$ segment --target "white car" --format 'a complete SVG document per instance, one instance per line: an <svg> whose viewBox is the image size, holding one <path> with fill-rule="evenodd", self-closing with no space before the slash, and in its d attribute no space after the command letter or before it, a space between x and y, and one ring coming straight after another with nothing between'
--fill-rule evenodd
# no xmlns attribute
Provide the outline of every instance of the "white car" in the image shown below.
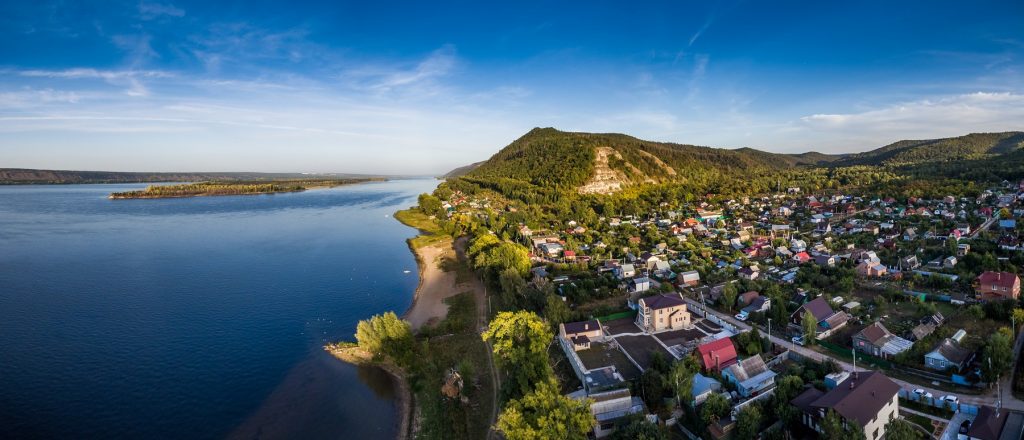
<svg viewBox="0 0 1024 440"><path fill-rule="evenodd" d="M951 403L955 404L958 403L958 397L954 395L945 395L941 397L940 396L940 400Z"/></svg>
<svg viewBox="0 0 1024 440"><path fill-rule="evenodd" d="M802 336L795 336L791 338L791 342L798 345L803 346L804 344L804 337Z"/></svg>
<svg viewBox="0 0 1024 440"><path fill-rule="evenodd" d="M919 396L919 400L922 397L926 397L930 399L934 396L929 392L923 391L925 390L918 388L920 389L915 389L913 392Z"/></svg>
<svg viewBox="0 0 1024 440"><path fill-rule="evenodd" d="M734 317L738 320L742 321L746 321L749 317L749 313L745 311L741 311L741 312L735 315Z"/></svg>

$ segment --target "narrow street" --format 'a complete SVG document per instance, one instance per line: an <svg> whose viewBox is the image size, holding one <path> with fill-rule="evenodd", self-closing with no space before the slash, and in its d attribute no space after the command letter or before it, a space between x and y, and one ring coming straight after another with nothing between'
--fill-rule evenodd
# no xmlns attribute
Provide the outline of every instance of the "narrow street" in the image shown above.
<svg viewBox="0 0 1024 440"><path fill-rule="evenodd" d="M821 362L826 359L830 359L840 365L845 371L855 371L852 365L844 360L838 359L803 346L797 345L786 339L778 337L772 334L769 339L775 344L786 348L806 358ZM1003 401L1001 407L1024 412L1024 402L1014 397L1008 389L1011 380L1008 376L1000 380ZM995 406L997 398L995 388L980 396L959 395L960 403L977 406L982 405ZM908 391L920 388L936 397L948 394L948 392L894 378L889 378ZM733 317L709 308L706 311L744 331L750 330L752 326ZM701 308L699 302L684 297L685 301L692 307ZM1018 338L1015 353L1019 353L1022 340ZM859 366L856 371L868 371L870 370ZM764 328L759 328L762 332L767 333Z"/></svg>

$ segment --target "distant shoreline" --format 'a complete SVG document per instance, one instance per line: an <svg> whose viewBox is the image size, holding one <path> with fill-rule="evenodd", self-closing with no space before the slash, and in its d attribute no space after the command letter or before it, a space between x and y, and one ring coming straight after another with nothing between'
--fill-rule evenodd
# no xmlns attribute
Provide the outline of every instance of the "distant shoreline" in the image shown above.
<svg viewBox="0 0 1024 440"><path fill-rule="evenodd" d="M151 185L142 190L127 191L111 193L108 198L113 200L140 199L182 198L212 196L260 195L270 194L302 192L309 189L325 188L387 180L382 178L368 178L366 179L327 179L305 180L255 181L219 181L192 183L173 185Z"/></svg>

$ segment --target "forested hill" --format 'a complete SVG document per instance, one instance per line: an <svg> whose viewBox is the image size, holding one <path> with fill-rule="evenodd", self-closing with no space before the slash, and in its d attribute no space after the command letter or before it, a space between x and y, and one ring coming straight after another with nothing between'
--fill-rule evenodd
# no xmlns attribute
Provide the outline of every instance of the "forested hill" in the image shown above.
<svg viewBox="0 0 1024 440"><path fill-rule="evenodd" d="M276 173L229 172L171 173L84 171L52 170L6 168L0 168L0 184L23 184L120 183L165 182L233 181L270 181L288 179L330 178L349 178L372 177L368 176L348 174L322 174Z"/></svg>
<svg viewBox="0 0 1024 440"><path fill-rule="evenodd" d="M484 161L482 161L456 168L442 176L444 178L454 178L464 176L484 163Z"/></svg>
<svg viewBox="0 0 1024 440"><path fill-rule="evenodd" d="M627 135L565 132L550 128L535 128L500 151L488 160L466 174L466 178L479 181L499 182L505 185L516 182L543 188L584 193L612 193L630 185L681 182L696 183L760 172L790 169L798 167L823 165L839 160L842 156L808 153L797 155L779 154L744 148L735 150L641 140Z"/></svg>
<svg viewBox="0 0 1024 440"><path fill-rule="evenodd" d="M850 155L836 162L837 166L862 165L876 165L895 166L916 165L940 162L953 162L971 160L988 159L1016 152L1024 148L1024 132L1005 132L1001 133L975 133L957 137L926 140L904 140L867 152Z"/></svg>

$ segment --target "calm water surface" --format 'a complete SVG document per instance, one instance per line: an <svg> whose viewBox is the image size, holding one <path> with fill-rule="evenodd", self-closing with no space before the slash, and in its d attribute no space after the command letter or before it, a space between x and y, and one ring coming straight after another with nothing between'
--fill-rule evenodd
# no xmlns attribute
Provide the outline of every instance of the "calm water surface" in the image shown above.
<svg viewBox="0 0 1024 440"><path fill-rule="evenodd" d="M390 217L395 210L415 204L415 197L436 187L434 180L405 180L274 195L147 200L106 200L106 194L146 185L0 186L0 438L393 438L395 411L389 379L377 370L356 368L333 360L320 349L325 340L351 339L357 320L378 312L407 309L418 280L415 261L403 240L416 234Z"/></svg>

